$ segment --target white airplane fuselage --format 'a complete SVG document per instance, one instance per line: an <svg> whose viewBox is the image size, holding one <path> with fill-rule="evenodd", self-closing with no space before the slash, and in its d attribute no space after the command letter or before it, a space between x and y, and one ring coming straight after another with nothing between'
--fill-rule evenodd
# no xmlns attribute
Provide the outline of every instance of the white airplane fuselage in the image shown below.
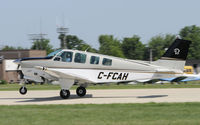
<svg viewBox="0 0 200 125"><path fill-rule="evenodd" d="M82 53L87 55L85 63L77 63L72 60L71 62L65 62L61 60L59 61L55 61L56 55L53 58L47 59L25 60L20 63L22 71L26 78L32 78L32 80L39 79L41 79L41 77L52 80L57 80L63 76L61 75L70 74L75 74L72 76L77 76L77 78L70 78L70 76L66 76L70 79L79 80L77 81L84 82L102 83L113 82L119 82L134 81L147 79L168 78L181 75L183 73L181 70L171 69L164 67L154 65L141 61L134 60L130 60L114 57L98 54L80 51L74 50L69 50L65 49L60 52L60 53L65 52L72 52L73 54L78 53ZM51 74L45 73L49 71L44 71L37 68L35 67L45 67L49 69L47 70L53 70L63 73L58 76L58 74ZM90 60L91 56L95 56L99 57L99 64L90 64ZM112 61L112 65L102 65L102 62L103 58L111 59ZM86 80L81 80L80 78L84 78Z"/></svg>

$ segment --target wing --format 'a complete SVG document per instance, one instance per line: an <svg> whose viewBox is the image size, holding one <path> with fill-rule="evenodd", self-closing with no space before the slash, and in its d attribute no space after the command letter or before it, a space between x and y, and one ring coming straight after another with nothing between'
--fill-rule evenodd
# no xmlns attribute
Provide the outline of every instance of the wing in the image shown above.
<svg viewBox="0 0 200 125"><path fill-rule="evenodd" d="M88 77L85 75L80 75L84 73L74 72L72 70L68 70L57 68L47 68L39 66L34 67L41 70L42 70L46 73L50 75L59 79L72 79L81 81L91 83L95 82L96 81L92 81L89 77L89 74Z"/></svg>

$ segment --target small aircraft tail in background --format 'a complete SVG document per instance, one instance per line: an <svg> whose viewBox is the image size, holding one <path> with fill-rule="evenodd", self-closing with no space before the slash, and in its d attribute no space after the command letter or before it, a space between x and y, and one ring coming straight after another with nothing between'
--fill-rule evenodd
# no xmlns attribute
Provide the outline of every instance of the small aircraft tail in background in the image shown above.
<svg viewBox="0 0 200 125"><path fill-rule="evenodd" d="M191 42L191 41L180 39L176 39L174 42L168 49L160 59L156 61L152 62L152 64L165 67L173 69L181 70L183 71L185 64L188 52Z"/></svg>

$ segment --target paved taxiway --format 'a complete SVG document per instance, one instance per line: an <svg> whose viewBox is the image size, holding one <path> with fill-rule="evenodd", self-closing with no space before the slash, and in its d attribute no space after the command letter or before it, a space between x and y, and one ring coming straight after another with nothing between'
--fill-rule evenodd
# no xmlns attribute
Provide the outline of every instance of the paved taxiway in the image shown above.
<svg viewBox="0 0 200 125"><path fill-rule="evenodd" d="M64 100L59 97L59 90L50 90L30 91L25 95L21 95L16 91L0 91L0 105L16 105L37 104L99 104L120 103L137 103L158 102L200 102L200 88L180 88L176 89L129 89L107 90L87 90L87 94L85 97L81 98L77 97L74 90L71 91L71 97L68 99Z"/></svg>

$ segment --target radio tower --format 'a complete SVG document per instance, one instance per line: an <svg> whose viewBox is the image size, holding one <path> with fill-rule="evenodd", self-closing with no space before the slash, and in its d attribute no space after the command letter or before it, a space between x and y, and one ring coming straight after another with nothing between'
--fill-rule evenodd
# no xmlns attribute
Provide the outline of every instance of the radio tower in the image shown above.
<svg viewBox="0 0 200 125"><path fill-rule="evenodd" d="M48 34L46 34L42 33L42 21L40 17L40 33L38 34L28 34L30 40L34 41L33 42L37 41L41 41L47 38L44 37ZM41 48L38 44L36 48L38 50Z"/></svg>
<svg viewBox="0 0 200 125"><path fill-rule="evenodd" d="M62 26L58 26L57 24L57 32L59 35L59 36L58 39L59 37L61 44L60 42L60 46L62 49L67 48L66 37L68 36L66 34L68 33L69 29L65 27L64 19L63 17Z"/></svg>

